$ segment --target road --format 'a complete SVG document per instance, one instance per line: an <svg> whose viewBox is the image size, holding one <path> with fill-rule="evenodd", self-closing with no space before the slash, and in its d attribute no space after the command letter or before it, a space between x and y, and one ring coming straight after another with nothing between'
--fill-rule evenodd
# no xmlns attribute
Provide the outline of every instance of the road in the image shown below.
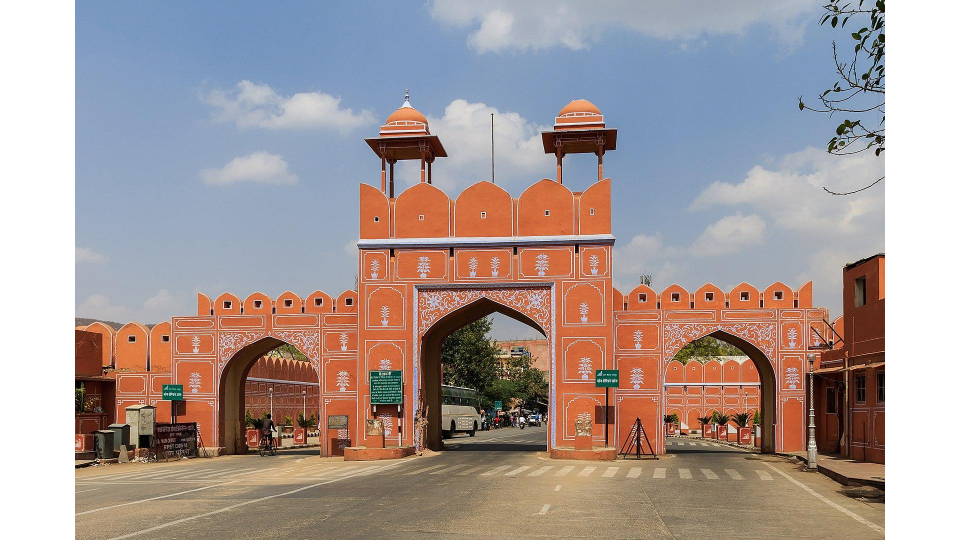
<svg viewBox="0 0 960 540"><path fill-rule="evenodd" d="M316 456L316 450L289 450L274 457L236 456L165 463L134 463L92 467L76 470L76 538L235 538L251 535L273 538L353 538L366 537L417 538L429 535L462 538L538 538L542 537L679 538L882 538L885 503L851 498L843 487L820 474L803 472L796 464L779 457L758 455L725 445L682 438L669 438L667 455L658 460L595 462L550 460L545 454L546 428L504 429L452 438L444 452L389 462L351 462Z"/></svg>

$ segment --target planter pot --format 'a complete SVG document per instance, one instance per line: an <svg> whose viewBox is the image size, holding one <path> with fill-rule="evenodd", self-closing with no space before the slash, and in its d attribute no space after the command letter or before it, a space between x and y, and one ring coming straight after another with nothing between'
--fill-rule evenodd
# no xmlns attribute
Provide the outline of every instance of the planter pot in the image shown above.
<svg viewBox="0 0 960 540"><path fill-rule="evenodd" d="M248 429L246 432L246 439L248 447L256 448L259 446L260 436L260 431L256 429Z"/></svg>
<svg viewBox="0 0 960 540"><path fill-rule="evenodd" d="M713 438L713 428L712 424L701 424L702 434L702 438Z"/></svg>
<svg viewBox="0 0 960 540"><path fill-rule="evenodd" d="M676 425L672 423L666 423L666 433L668 436L672 436L676 434Z"/></svg>
<svg viewBox="0 0 960 540"><path fill-rule="evenodd" d="M727 430L727 442L737 442L738 438L738 428L733 426L728 425Z"/></svg>
<svg viewBox="0 0 960 540"><path fill-rule="evenodd" d="M294 431L294 427L291 425L284 425L282 426L281 426L283 435L284 434L292 434Z"/></svg>
<svg viewBox="0 0 960 540"><path fill-rule="evenodd" d="M738 429L738 443L742 445L749 445L751 442L751 436L752 432L751 428L747 427L742 427Z"/></svg>
<svg viewBox="0 0 960 540"><path fill-rule="evenodd" d="M726 440L727 436L727 424L717 424L715 427L715 439L721 440Z"/></svg>
<svg viewBox="0 0 960 540"><path fill-rule="evenodd" d="M298 428L294 430L294 444L301 445L306 443L306 428Z"/></svg>

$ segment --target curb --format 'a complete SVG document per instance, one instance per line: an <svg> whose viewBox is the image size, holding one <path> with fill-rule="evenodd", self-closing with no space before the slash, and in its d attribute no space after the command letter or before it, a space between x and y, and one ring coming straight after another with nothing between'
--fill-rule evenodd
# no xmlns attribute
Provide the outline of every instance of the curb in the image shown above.
<svg viewBox="0 0 960 540"><path fill-rule="evenodd" d="M885 480L878 480L866 478L851 478L829 468L823 466L818 463L817 472L845 486L866 486L873 487L885 491ZM805 465L808 461L806 456L791 454L791 457L795 457Z"/></svg>

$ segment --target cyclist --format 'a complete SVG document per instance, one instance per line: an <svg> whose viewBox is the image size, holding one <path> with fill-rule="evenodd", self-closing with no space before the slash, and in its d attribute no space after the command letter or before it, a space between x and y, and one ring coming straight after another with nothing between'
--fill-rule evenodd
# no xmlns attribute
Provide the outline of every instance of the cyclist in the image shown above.
<svg viewBox="0 0 960 540"><path fill-rule="evenodd" d="M272 419L271 414L267 413L264 421L263 428L263 436L268 438L271 449L274 444L273 433L275 426L274 422Z"/></svg>

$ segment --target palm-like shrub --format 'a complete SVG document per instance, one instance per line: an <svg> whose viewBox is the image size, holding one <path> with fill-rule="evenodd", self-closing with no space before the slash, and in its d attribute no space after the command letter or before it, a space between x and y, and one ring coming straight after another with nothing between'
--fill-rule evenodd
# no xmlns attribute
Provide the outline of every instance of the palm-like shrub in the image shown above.
<svg viewBox="0 0 960 540"><path fill-rule="evenodd" d="M297 421L300 428L304 428L306 429L314 427L316 424L316 419L315 414L311 414L311 418L305 418L302 413L298 413L298 417Z"/></svg>
<svg viewBox="0 0 960 540"><path fill-rule="evenodd" d="M719 413L715 410L712 417L713 422L719 425L723 425L728 423L730 419L729 415Z"/></svg>
<svg viewBox="0 0 960 540"><path fill-rule="evenodd" d="M262 431L264 424L264 418L255 418L251 417L248 421L249 425L251 425L255 430Z"/></svg>
<svg viewBox="0 0 960 540"><path fill-rule="evenodd" d="M677 413L670 413L672 414L664 415L664 422L666 423L670 423L679 424L679 417Z"/></svg>
<svg viewBox="0 0 960 540"><path fill-rule="evenodd" d="M746 412L742 412L744 413L739 413L734 415L733 420L738 426L742 428L747 427L750 420L750 414Z"/></svg>
<svg viewBox="0 0 960 540"><path fill-rule="evenodd" d="M712 419L711 417L698 417L698 422L705 425L710 423Z"/></svg>

